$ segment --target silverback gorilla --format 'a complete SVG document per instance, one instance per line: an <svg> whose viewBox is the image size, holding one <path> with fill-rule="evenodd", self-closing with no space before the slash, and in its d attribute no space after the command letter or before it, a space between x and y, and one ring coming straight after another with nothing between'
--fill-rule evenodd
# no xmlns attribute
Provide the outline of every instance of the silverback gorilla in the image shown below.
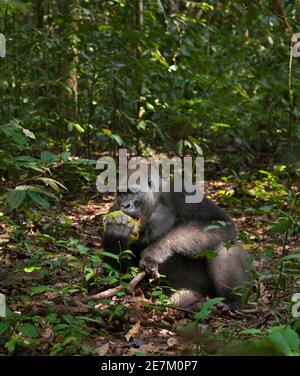
<svg viewBox="0 0 300 376"><path fill-rule="evenodd" d="M128 220L127 216L121 213L115 219L111 218L107 224L104 236L104 246L106 250L112 251L131 248L138 257L140 269L155 277L159 274L165 275L170 286L179 291L171 296L173 303L183 307L193 309L201 304L205 295L212 296L220 296L225 298L225 302L232 310L241 307L241 297L231 289L243 286L244 282L251 280L250 274L246 269L245 261L248 257L246 251L237 244L235 226L226 213L206 197L199 203L185 203L185 192L154 192L150 181L149 190L145 193L140 191L124 193L119 192L110 212L120 210L131 217L140 219L141 223L139 238L136 243L127 247L133 226ZM208 251L215 257L207 257Z"/></svg>

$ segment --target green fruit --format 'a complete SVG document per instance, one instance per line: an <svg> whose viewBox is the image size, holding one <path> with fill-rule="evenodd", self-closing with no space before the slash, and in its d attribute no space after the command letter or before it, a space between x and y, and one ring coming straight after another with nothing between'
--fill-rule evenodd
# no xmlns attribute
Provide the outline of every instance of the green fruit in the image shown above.
<svg viewBox="0 0 300 376"><path fill-rule="evenodd" d="M133 229L131 229L130 237L128 243L129 245L135 242L139 239L140 225L141 225L139 219L135 219L130 216L126 214L123 211L119 210L117 211L111 212L105 215L103 219L104 228L103 226L104 232L108 231L107 230L107 225L109 224L113 224L117 225L116 220L120 215L128 217L127 218L127 224L124 226L129 226Z"/></svg>

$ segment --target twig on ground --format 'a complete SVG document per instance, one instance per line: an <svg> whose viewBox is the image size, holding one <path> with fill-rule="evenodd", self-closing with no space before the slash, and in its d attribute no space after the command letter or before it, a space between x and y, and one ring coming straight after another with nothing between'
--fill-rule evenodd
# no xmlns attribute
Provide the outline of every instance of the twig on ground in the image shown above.
<svg viewBox="0 0 300 376"><path fill-rule="evenodd" d="M119 285L114 288L109 289L94 295L87 297L87 299L102 299L110 297L115 295L119 292L124 290L125 289L124 285ZM143 271L139 273L129 282L128 289L130 294L133 294L134 290L138 283L144 279L146 275L147 274Z"/></svg>
<svg viewBox="0 0 300 376"><path fill-rule="evenodd" d="M195 314L195 311L194 311L184 308L174 305L170 304L156 303L149 303L149 306L156 306L165 308L169 308L173 309L187 313L191 314Z"/></svg>

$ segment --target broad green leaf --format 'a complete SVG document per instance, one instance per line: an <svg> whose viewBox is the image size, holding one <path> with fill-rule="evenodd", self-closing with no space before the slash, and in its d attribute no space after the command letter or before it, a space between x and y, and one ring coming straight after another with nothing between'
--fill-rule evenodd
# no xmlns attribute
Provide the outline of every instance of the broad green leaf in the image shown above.
<svg viewBox="0 0 300 376"><path fill-rule="evenodd" d="M281 258L281 261L284 261L292 259L300 259L300 253L294 253L290 254Z"/></svg>
<svg viewBox="0 0 300 376"><path fill-rule="evenodd" d="M18 325L18 329L22 334L23 336L33 338L37 338L38 336L38 332L36 328L33 324L27 323L23 323Z"/></svg>
<svg viewBox="0 0 300 376"><path fill-rule="evenodd" d="M26 196L26 192L23 190L16 189L11 191L10 191L7 196L7 200L9 204L11 209L17 209L23 202Z"/></svg>
<svg viewBox="0 0 300 376"><path fill-rule="evenodd" d="M17 345L17 344L21 342L21 339L17 336L12 336L5 344L5 348L7 349L9 353L13 353Z"/></svg>
<svg viewBox="0 0 300 376"><path fill-rule="evenodd" d="M77 251L81 254L86 254L89 250L89 248L82 244L77 244L76 247Z"/></svg>
<svg viewBox="0 0 300 376"><path fill-rule="evenodd" d="M207 309L206 308L210 309L211 308L215 305L223 301L225 299L222 297L215 297L217 298L210 299L206 302L203 304L203 308Z"/></svg>
<svg viewBox="0 0 300 376"><path fill-rule="evenodd" d="M14 157L14 160L25 162L36 162L36 161L33 157L29 156L17 156L19 157Z"/></svg>
<svg viewBox="0 0 300 376"><path fill-rule="evenodd" d="M289 218L282 218L271 224L271 228L269 232L270 235L277 234L285 233L290 226L291 224L291 222Z"/></svg>
<svg viewBox="0 0 300 376"><path fill-rule="evenodd" d="M63 152L61 155L61 159L63 162L67 162L70 158L71 154L70 152Z"/></svg>
<svg viewBox="0 0 300 376"><path fill-rule="evenodd" d="M40 156L41 161L45 164L47 165L53 163L53 162L57 162L59 159L54 153L47 151L43 151Z"/></svg>
<svg viewBox="0 0 300 376"><path fill-rule="evenodd" d="M53 199L57 200L57 197L53 193L48 191L48 190L43 187L37 186L28 186L28 190L34 192L36 192L49 197Z"/></svg>
<svg viewBox="0 0 300 376"><path fill-rule="evenodd" d="M10 327L9 323L6 321L0 321L0 336L7 331Z"/></svg>
<svg viewBox="0 0 300 376"><path fill-rule="evenodd" d="M124 141L123 140L120 136L115 134L111 134L109 137L112 139L120 146L124 145Z"/></svg>
<svg viewBox="0 0 300 376"><path fill-rule="evenodd" d="M204 303L203 304L200 311L195 313L193 317L197 320L202 320L206 318L210 313L213 306L219 303L225 299L221 297L219 297L211 299Z"/></svg>
<svg viewBox="0 0 300 376"><path fill-rule="evenodd" d="M103 251L102 253L101 251L101 255L109 257L114 259L118 261L119 261L119 256L115 254L108 252Z"/></svg>
<svg viewBox="0 0 300 376"><path fill-rule="evenodd" d="M43 293L43 292L52 290L53 289L52 286L48 285L40 285L38 286L32 287L30 291L30 294L31 296Z"/></svg>
<svg viewBox="0 0 300 376"><path fill-rule="evenodd" d="M261 334L263 332L260 329L252 328L248 329L245 329L240 332L240 334L251 335Z"/></svg>
<svg viewBox="0 0 300 376"><path fill-rule="evenodd" d="M278 351L285 355L291 356L296 354L299 350L300 340L298 335L291 327L287 326L278 326L280 327L275 327L269 330L268 338L273 345L275 346Z"/></svg>
<svg viewBox="0 0 300 376"><path fill-rule="evenodd" d="M42 197L37 193L32 191L28 191L28 194L34 202L35 202L40 206L46 209L48 209L50 207L50 203Z"/></svg>

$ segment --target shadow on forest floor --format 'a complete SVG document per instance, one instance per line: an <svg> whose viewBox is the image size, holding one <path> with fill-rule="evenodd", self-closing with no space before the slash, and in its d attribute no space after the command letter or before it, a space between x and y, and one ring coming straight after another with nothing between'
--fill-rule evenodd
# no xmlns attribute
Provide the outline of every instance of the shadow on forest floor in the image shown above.
<svg viewBox="0 0 300 376"><path fill-rule="evenodd" d="M276 303L272 308L272 300L276 279L276 259L263 259L259 253L271 247L274 254L280 255L281 250L267 234L270 220L268 215L258 216L244 212L245 203L231 205L231 200L224 200L223 205L233 218L238 229L251 234L253 241L250 249L246 243L246 248L254 257L257 270L261 281L256 283L256 289L260 290L258 299L253 299L248 312L227 312L217 315L210 314L200 325L200 329L183 329L192 319L176 309L150 305L155 301L155 296L147 291L146 281L140 284L134 297L125 293L96 303L84 301L84 296L96 293L118 283L113 277L106 276L101 265L101 215L107 212L112 202L113 196L88 196L92 199L84 201L80 198L67 201L24 224L21 230L10 226L10 240L7 232L9 225L2 224L0 233L1 257L0 284L1 292L7 296L7 304L12 313L11 320L15 341L10 352L17 354L88 354L111 355L155 354L166 355L201 353L214 353L227 342L241 337L240 331L251 328L264 329L281 322L285 322L289 314L283 303L289 300L289 289L278 293ZM212 180L207 187L207 193L214 201L220 202L220 190L230 189L232 184ZM35 328L27 341L22 341L22 323ZM297 238L288 245L290 251L295 250ZM7 347L0 352L7 351Z"/></svg>

